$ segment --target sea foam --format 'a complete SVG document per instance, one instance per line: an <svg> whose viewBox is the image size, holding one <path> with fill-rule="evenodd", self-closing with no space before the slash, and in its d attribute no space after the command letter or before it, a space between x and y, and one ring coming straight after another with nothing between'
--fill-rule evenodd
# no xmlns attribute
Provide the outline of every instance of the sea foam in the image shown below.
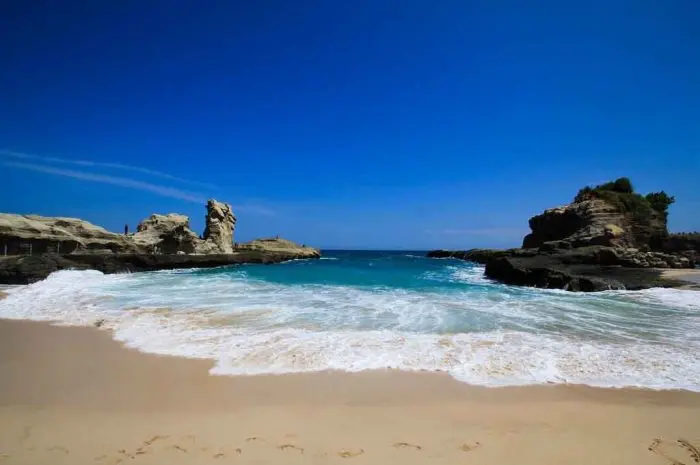
<svg viewBox="0 0 700 465"><path fill-rule="evenodd" d="M466 383L491 386L563 383L700 390L700 300L694 291L655 289L637 292L570 293L503 286L483 278L483 268L452 262L440 262L440 269L416 272L416 281L441 282L451 288L415 289L314 284L281 284L251 277L245 267L204 275L194 270L126 275L104 275L95 271L59 271L40 282L14 290L0 302L0 317L51 321L65 325L90 325L99 320L124 344L146 352L215 360L214 374L243 375L331 370L354 371L381 369L443 371Z"/></svg>

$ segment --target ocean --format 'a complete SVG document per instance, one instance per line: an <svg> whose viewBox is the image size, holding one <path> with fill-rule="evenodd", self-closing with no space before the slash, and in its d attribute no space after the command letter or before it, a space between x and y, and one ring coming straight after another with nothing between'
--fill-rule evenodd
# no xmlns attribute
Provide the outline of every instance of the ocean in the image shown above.
<svg viewBox="0 0 700 465"><path fill-rule="evenodd" d="M482 266L458 260L425 258L423 252L365 251L325 251L321 260L299 260L277 265L249 265L209 269L106 275L96 271L60 271L35 284L13 288L7 298L0 301L0 318L43 320L65 325L93 325L98 322L126 345L145 352L214 360L213 375L254 375L338 370L352 372L375 369L446 372L460 381L474 385L501 386L562 383L612 387L700 390L700 292L686 290L660 289L582 293L506 286L485 279Z"/></svg>

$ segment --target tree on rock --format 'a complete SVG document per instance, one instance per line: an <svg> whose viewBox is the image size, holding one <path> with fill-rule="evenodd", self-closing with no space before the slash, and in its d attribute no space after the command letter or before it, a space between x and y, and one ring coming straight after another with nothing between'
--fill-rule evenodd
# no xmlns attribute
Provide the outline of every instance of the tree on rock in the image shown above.
<svg viewBox="0 0 700 465"><path fill-rule="evenodd" d="M650 193L646 195L646 199L654 210L662 213L667 214L669 206L675 202L675 197L667 195L664 190L659 192Z"/></svg>
<svg viewBox="0 0 700 465"><path fill-rule="evenodd" d="M633 186L629 178L625 177L621 177L614 181L613 185L611 190L621 193L633 193L634 191Z"/></svg>

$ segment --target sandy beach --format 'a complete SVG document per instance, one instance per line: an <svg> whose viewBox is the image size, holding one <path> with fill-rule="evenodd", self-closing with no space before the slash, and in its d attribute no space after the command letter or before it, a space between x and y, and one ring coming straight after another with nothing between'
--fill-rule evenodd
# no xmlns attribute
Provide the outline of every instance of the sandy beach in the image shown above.
<svg viewBox="0 0 700 465"><path fill-rule="evenodd" d="M681 391L602 389L573 386L548 386L513 388L482 388L465 385L441 374L385 372L337 373L243 377L220 377L208 375L211 362L149 355L122 347L108 333L93 328L57 327L43 323L1 320L0 333L0 462L10 464L175 464L240 463L254 464L337 463L378 464L460 463L540 465L549 463L638 465L671 463L690 465L698 461L692 455L700 443L700 394Z"/></svg>
<svg viewBox="0 0 700 465"><path fill-rule="evenodd" d="M700 269L662 269L662 275L667 278L671 279L675 279L688 282L690 286L700 284Z"/></svg>

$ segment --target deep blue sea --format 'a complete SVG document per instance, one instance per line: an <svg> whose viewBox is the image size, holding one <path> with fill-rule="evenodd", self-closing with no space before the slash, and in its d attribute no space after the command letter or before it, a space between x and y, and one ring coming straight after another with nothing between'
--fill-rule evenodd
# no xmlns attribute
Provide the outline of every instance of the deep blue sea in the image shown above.
<svg viewBox="0 0 700 465"><path fill-rule="evenodd" d="M353 371L380 369L443 371L466 383L491 386L561 383L700 390L700 293L684 290L609 291L589 294L506 286L484 279L482 267L464 261L424 258L425 252L387 251L325 251L323 259L294 261L278 265L249 265L202 270L181 270L108 276L95 271L60 271L41 282L11 290L10 296L0 302L0 317L49 320L62 324L90 325L104 319L103 328L112 330L115 338L141 351L216 360L214 374L244 375L332 370Z"/></svg>

